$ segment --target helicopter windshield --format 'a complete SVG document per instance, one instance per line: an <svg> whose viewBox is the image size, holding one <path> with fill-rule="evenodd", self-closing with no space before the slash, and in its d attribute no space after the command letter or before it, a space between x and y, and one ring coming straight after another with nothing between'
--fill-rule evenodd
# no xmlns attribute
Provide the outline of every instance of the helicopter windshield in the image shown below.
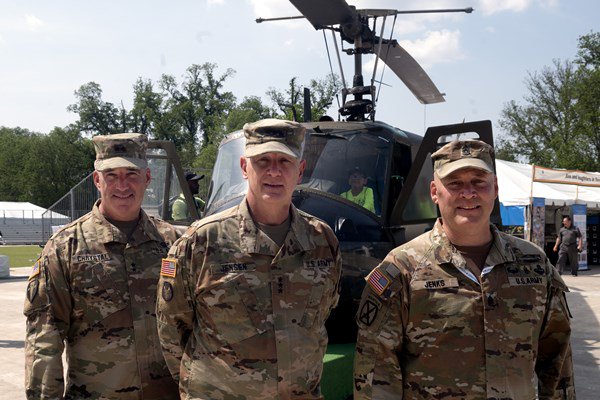
<svg viewBox="0 0 600 400"><path fill-rule="evenodd" d="M304 156L307 164L300 187L315 189L337 195L375 214L380 215L385 186L386 173L388 166L388 159L390 152L390 142L385 138L362 131L355 130L331 134L311 134L304 149Z"/></svg>
<svg viewBox="0 0 600 400"><path fill-rule="evenodd" d="M245 141L241 132L233 136L231 140L221 145L217 157L213 171L209 200L207 204L216 205L224 203L234 198L245 194L248 187L247 182L242 175L240 165L240 158L243 154Z"/></svg>
<svg viewBox="0 0 600 400"><path fill-rule="evenodd" d="M348 204L353 204L376 215L380 215L390 151L390 141L384 138L361 130L339 131L331 134L313 133L308 136L303 156L306 161L306 168L299 188L308 188L332 194L347 200ZM247 181L242 177L239 161L244 149L244 139L241 133L235 135L219 149L212 179L212 186L209 202L211 206L225 203L246 193L247 189ZM357 187L362 183L362 189Z"/></svg>

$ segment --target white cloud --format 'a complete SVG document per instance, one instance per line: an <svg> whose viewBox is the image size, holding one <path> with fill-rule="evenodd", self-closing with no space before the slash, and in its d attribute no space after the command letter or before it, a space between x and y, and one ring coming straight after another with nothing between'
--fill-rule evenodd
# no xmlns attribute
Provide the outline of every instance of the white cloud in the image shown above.
<svg viewBox="0 0 600 400"><path fill-rule="evenodd" d="M255 17L268 18L280 17L293 16L300 15L299 11L291 4L291 2L279 0L249 0L252 5L254 11Z"/></svg>
<svg viewBox="0 0 600 400"><path fill-rule="evenodd" d="M209 6L216 5L220 6L225 4L225 0L207 0L207 5Z"/></svg>
<svg viewBox="0 0 600 400"><path fill-rule="evenodd" d="M465 56L460 47L460 31L456 30L455 31L444 30L440 31L431 31L426 33L424 38L412 41L406 40L399 43L425 68L438 63L453 62L453 61L463 59Z"/></svg>
<svg viewBox="0 0 600 400"><path fill-rule="evenodd" d="M527 9L531 4L533 0L480 0L480 8L484 15L489 15L504 11L521 12Z"/></svg>
<svg viewBox="0 0 600 400"><path fill-rule="evenodd" d="M44 23L44 22L35 16L33 15L26 15L25 17L27 28L31 31L36 31L45 24Z"/></svg>

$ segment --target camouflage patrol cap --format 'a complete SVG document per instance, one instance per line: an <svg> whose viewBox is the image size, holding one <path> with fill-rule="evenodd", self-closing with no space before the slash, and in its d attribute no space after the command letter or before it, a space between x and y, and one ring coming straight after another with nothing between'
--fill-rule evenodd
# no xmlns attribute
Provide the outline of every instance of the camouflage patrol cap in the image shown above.
<svg viewBox="0 0 600 400"><path fill-rule="evenodd" d="M148 140L146 135L135 133L120 133L122 134L100 135L93 137L93 141L96 153L96 158L94 166L97 171L102 171L121 167L139 169L143 169L147 168L146 152Z"/></svg>
<svg viewBox="0 0 600 400"><path fill-rule="evenodd" d="M305 128L297 122L277 119L265 119L252 123L246 123L243 128L245 139L246 137L245 154L246 157L251 157L270 152L276 152L283 153L300 160L302 156L305 132Z"/></svg>
<svg viewBox="0 0 600 400"><path fill-rule="evenodd" d="M455 171L466 168L474 168L485 171L490 173L494 173L493 156L494 152L493 147L482 141L478 140L465 140L461 141L453 141L445 145L430 156L434 162L434 171L441 179Z"/></svg>

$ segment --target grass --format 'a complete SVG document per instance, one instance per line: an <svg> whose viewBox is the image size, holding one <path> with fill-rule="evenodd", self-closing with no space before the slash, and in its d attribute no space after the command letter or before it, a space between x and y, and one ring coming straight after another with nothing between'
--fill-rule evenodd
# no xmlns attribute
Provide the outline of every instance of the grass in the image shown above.
<svg viewBox="0 0 600 400"><path fill-rule="evenodd" d="M12 245L2 245L0 248L0 255L5 255L9 257L9 264L11 268L26 267L31 267L35 262L39 256L42 250L42 248L36 245L10 246Z"/></svg>

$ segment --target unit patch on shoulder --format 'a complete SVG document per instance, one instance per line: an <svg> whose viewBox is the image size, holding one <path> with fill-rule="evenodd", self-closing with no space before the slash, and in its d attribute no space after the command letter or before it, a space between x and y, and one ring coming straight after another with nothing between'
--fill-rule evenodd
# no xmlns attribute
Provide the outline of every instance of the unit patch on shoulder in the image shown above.
<svg viewBox="0 0 600 400"><path fill-rule="evenodd" d="M32 279L40 274L40 259L38 259L33 266L31 272L29 276L29 280L33 280Z"/></svg>
<svg viewBox="0 0 600 400"><path fill-rule="evenodd" d="M177 260L168 258L163 258L162 261L160 274L161 276L172 277L174 278L176 275L176 268Z"/></svg>
<svg viewBox="0 0 600 400"><path fill-rule="evenodd" d="M371 326L376 319L381 305L378 301L373 298L369 297L364 302L358 314L358 320L367 326Z"/></svg>
<svg viewBox="0 0 600 400"><path fill-rule="evenodd" d="M162 296L165 301L168 302L173 298L173 287L170 282L165 282L163 283L162 292Z"/></svg>
<svg viewBox="0 0 600 400"><path fill-rule="evenodd" d="M380 270L377 266L369 275L367 281L369 285L377 294L381 296L389 285L391 284L391 280L383 273Z"/></svg>

